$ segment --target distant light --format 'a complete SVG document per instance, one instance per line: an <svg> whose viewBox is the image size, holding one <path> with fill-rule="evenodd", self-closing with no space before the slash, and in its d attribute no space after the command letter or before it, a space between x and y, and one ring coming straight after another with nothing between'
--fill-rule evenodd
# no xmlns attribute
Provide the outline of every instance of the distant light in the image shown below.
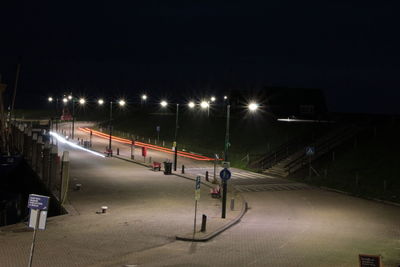
<svg viewBox="0 0 400 267"><path fill-rule="evenodd" d="M164 100L160 102L160 104L162 107L166 107L168 105L167 101Z"/></svg>
<svg viewBox="0 0 400 267"><path fill-rule="evenodd" d="M213 95L211 98L211 102L217 101L216 100L216 99Z"/></svg>
<svg viewBox="0 0 400 267"><path fill-rule="evenodd" d="M103 105L104 104L104 100L103 99L99 99L98 102L99 105Z"/></svg>
<svg viewBox="0 0 400 267"><path fill-rule="evenodd" d="M72 99L72 95L69 95L68 98L70 101Z"/></svg>
<svg viewBox="0 0 400 267"><path fill-rule="evenodd" d="M68 100L65 96L62 101L64 102L62 103L67 103L68 101Z"/></svg>
<svg viewBox="0 0 400 267"><path fill-rule="evenodd" d="M141 98L143 99L141 100L147 100L147 95L145 94L143 94Z"/></svg>
<svg viewBox="0 0 400 267"><path fill-rule="evenodd" d="M119 100L118 103L120 106L123 106L127 103L123 100Z"/></svg>
<svg viewBox="0 0 400 267"><path fill-rule="evenodd" d="M200 104L201 108L205 109L209 107L209 103L206 101L202 101Z"/></svg>
<svg viewBox="0 0 400 267"><path fill-rule="evenodd" d="M52 102L53 100L53 98L52 97L48 97L48 102Z"/></svg>
<svg viewBox="0 0 400 267"><path fill-rule="evenodd" d="M259 105L256 103L253 102L249 104L248 107L250 111L256 111L258 109Z"/></svg>
<svg viewBox="0 0 400 267"><path fill-rule="evenodd" d="M87 102L86 101L84 98L80 98L79 101L80 104L83 105Z"/></svg>
<svg viewBox="0 0 400 267"><path fill-rule="evenodd" d="M224 96L224 100L227 100L229 98L226 96Z"/></svg>
<svg viewBox="0 0 400 267"><path fill-rule="evenodd" d="M188 103L189 108L194 108L195 107L195 103L192 101Z"/></svg>

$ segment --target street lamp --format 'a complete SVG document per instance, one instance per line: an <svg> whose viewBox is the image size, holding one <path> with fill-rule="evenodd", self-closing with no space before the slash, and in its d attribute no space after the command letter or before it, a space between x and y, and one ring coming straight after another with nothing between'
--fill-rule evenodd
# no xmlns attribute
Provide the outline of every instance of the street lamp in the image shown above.
<svg viewBox="0 0 400 267"><path fill-rule="evenodd" d="M248 108L251 112L255 112L259 107L259 104L255 103L256 102L252 102L248 104Z"/></svg>
<svg viewBox="0 0 400 267"><path fill-rule="evenodd" d="M163 100L160 102L160 104L162 107L166 107L168 105L167 101Z"/></svg>
<svg viewBox="0 0 400 267"><path fill-rule="evenodd" d="M147 95L145 94L144 93L141 97L142 100L145 101L147 100Z"/></svg>
<svg viewBox="0 0 400 267"><path fill-rule="evenodd" d="M177 137L179 125L178 123L179 115L179 105L177 102L176 107L176 113L175 128L175 132L173 145L174 149L174 171L178 170L177 169L177 156L178 152L177 141ZM166 107L168 105L167 101L164 100L160 102L160 104L162 107Z"/></svg>
<svg viewBox="0 0 400 267"><path fill-rule="evenodd" d="M195 107L195 103L192 101L191 100L188 104L189 108L192 109Z"/></svg>
<svg viewBox="0 0 400 267"><path fill-rule="evenodd" d="M202 101L200 104L201 108L203 109L207 109L207 114L209 117L209 109L210 105L208 101Z"/></svg>
<svg viewBox="0 0 400 267"><path fill-rule="evenodd" d="M215 102L216 100L216 99L213 95L210 100L212 101L210 102Z"/></svg>
<svg viewBox="0 0 400 267"><path fill-rule="evenodd" d="M68 101L68 98L64 97L62 100L65 105Z"/></svg>
<svg viewBox="0 0 400 267"><path fill-rule="evenodd" d="M53 98L52 97L48 97L48 102L53 102Z"/></svg>
<svg viewBox="0 0 400 267"><path fill-rule="evenodd" d="M109 122L109 145L108 147L109 155L112 156L112 121L112 117L113 101L110 101L110 105ZM125 106L126 103L125 100L122 99L117 101L118 105L121 107ZM101 99L99 99L98 102L99 105L101 105L105 102Z"/></svg>
<svg viewBox="0 0 400 267"><path fill-rule="evenodd" d="M80 98L79 100L79 104L84 105L86 102L87 101L83 98Z"/></svg>

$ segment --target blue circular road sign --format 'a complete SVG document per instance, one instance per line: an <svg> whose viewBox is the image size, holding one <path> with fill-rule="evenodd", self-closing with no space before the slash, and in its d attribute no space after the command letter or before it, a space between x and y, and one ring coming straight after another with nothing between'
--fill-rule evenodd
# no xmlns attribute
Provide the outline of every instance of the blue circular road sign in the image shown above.
<svg viewBox="0 0 400 267"><path fill-rule="evenodd" d="M220 174L220 178L223 180L229 180L231 177L231 173L227 168L223 168L225 169L221 170Z"/></svg>

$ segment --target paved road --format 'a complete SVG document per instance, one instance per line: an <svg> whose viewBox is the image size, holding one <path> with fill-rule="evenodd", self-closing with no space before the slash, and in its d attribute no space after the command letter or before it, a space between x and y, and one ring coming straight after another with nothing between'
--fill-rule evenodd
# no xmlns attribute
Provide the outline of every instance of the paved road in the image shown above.
<svg viewBox="0 0 400 267"><path fill-rule="evenodd" d="M37 260L41 266L285 266L357 266L359 253L382 255L385 266L398 266L400 262L400 208L331 192L323 191L306 185L272 177L235 170L231 183L247 200L250 208L241 222L207 243L191 243L176 241L171 237L171 232L190 229L191 223L183 225L182 221L192 220L192 186L182 179L151 172L140 166L112 158L99 158L83 152L72 151L71 156L74 169L71 176L84 185L81 191L73 191L71 195L72 203L79 215L64 216L62 220L57 219L51 220L47 231L38 234ZM30 243L31 233L0 232L0 266L24 266ZM201 173L212 166L205 163L187 162L194 173ZM110 212L105 215L99 215L94 212L103 204L110 206ZM97 140L98 144L104 146L103 140ZM163 157L155 153L153 157Z"/></svg>

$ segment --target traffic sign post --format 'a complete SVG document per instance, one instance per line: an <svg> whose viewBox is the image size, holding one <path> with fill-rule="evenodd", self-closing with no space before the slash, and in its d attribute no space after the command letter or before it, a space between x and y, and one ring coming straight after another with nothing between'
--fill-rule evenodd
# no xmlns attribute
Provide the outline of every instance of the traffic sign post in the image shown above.
<svg viewBox="0 0 400 267"><path fill-rule="evenodd" d="M195 207L194 222L193 239L194 239L196 231L196 227L197 211L197 205L198 201L200 198L200 192L201 176L197 176L196 178L195 185Z"/></svg>
<svg viewBox="0 0 400 267"><path fill-rule="evenodd" d="M227 189L227 179L228 181L231 177L231 172L226 168L224 168L220 173L220 177L222 181L223 192L222 199L222 213L221 218L226 218L226 207Z"/></svg>
<svg viewBox="0 0 400 267"><path fill-rule="evenodd" d="M311 177L311 158L315 153L315 147L308 146L308 148L307 146L305 150L307 157L308 155L309 161L309 177Z"/></svg>
<svg viewBox="0 0 400 267"><path fill-rule="evenodd" d="M38 229L44 230L46 225L47 212L49 205L49 197L35 194L30 194L28 201L28 207L30 210L30 214L29 227L34 229L32 242L28 266L30 267L32 266L32 262L35 245L36 235Z"/></svg>

